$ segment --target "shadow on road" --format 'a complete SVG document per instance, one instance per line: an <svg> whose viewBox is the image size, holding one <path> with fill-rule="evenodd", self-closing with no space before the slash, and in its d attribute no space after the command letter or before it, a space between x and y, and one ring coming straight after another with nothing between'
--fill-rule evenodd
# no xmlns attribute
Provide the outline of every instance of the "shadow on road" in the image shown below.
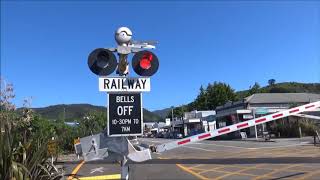
<svg viewBox="0 0 320 180"><path fill-rule="evenodd" d="M287 178L300 175L301 175L306 173L300 172L302 173L297 173L285 176L283 176L278 178L270 179L271 180L277 180L285 178Z"/></svg>

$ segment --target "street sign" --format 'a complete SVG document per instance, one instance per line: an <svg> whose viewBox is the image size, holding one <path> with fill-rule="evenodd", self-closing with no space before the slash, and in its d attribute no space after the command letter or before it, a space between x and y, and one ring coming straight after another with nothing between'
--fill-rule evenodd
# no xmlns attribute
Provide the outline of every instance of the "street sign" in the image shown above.
<svg viewBox="0 0 320 180"><path fill-rule="evenodd" d="M255 110L255 114L260 114L258 115L264 114L268 114L269 113L269 109L267 108L256 108Z"/></svg>
<svg viewBox="0 0 320 180"><path fill-rule="evenodd" d="M171 121L170 118L166 118L166 120L165 118L166 126L169 126Z"/></svg>
<svg viewBox="0 0 320 180"><path fill-rule="evenodd" d="M114 92L149 92L150 90L150 78L136 78L116 77L102 77L100 78L99 79L99 91Z"/></svg>
<svg viewBox="0 0 320 180"><path fill-rule="evenodd" d="M108 96L108 136L129 136L142 135L143 131L143 122L141 94L139 93L109 93Z"/></svg>
<svg viewBox="0 0 320 180"><path fill-rule="evenodd" d="M255 117L251 114L243 114L243 119L253 119Z"/></svg>

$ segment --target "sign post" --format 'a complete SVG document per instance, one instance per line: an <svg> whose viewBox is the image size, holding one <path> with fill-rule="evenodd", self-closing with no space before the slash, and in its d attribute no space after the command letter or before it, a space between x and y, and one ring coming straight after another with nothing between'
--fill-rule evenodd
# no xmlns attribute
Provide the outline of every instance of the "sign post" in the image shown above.
<svg viewBox="0 0 320 180"><path fill-rule="evenodd" d="M143 131L143 115L141 99L141 93L108 93L108 111L107 115L108 119L108 136L135 136L142 135Z"/></svg>

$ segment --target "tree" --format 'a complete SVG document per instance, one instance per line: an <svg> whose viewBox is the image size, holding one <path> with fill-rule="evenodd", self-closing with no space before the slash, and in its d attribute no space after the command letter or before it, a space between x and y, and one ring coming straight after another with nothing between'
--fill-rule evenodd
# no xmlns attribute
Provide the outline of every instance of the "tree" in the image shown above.
<svg viewBox="0 0 320 180"><path fill-rule="evenodd" d="M187 106L183 106L185 105L182 106L173 108L173 116L178 118L182 118L184 116L184 112L187 112L188 111ZM166 117L168 118L172 118L172 111L170 110L167 115Z"/></svg>
<svg viewBox="0 0 320 180"><path fill-rule="evenodd" d="M205 90L202 85L200 88L200 92L195 101L194 102L194 108L197 110L207 110L208 108L208 99L206 90Z"/></svg>
<svg viewBox="0 0 320 180"><path fill-rule="evenodd" d="M208 104L208 109L214 109L218 106L224 105L227 101L233 101L237 100L237 97L233 89L228 84L220 82L214 82L214 84L213 85L209 84L207 88Z"/></svg>
<svg viewBox="0 0 320 180"><path fill-rule="evenodd" d="M275 84L276 80L274 79L269 79L268 82L269 86L273 86Z"/></svg>
<svg viewBox="0 0 320 180"><path fill-rule="evenodd" d="M287 89L284 87L275 87L277 86L273 87L270 89L270 93L288 93L289 92L288 89Z"/></svg>
<svg viewBox="0 0 320 180"><path fill-rule="evenodd" d="M189 112L197 109L195 103L195 101L194 101L190 103L185 106L186 107L186 111Z"/></svg>
<svg viewBox="0 0 320 180"><path fill-rule="evenodd" d="M90 112L86 115L79 121L79 125L80 124L78 128L79 132L79 137L87 136L98 133L105 129L107 125L107 119L106 114L107 113L91 111L93 112Z"/></svg>
<svg viewBox="0 0 320 180"><path fill-rule="evenodd" d="M255 84L249 89L247 97L248 96L249 96L253 94L261 92L260 91L260 86L256 81Z"/></svg>

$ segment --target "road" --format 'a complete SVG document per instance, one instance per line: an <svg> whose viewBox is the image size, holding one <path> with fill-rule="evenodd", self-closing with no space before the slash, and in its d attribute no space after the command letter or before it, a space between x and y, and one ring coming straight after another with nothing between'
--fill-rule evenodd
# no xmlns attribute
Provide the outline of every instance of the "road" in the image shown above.
<svg viewBox="0 0 320 180"><path fill-rule="evenodd" d="M235 140L237 141L214 141L208 140L188 145L169 151L159 154L153 154L153 160L141 163L130 162L130 179L226 179L319 179L320 175L320 148L310 144L312 138L303 138L301 139L278 139L272 142L259 142L251 140L245 141ZM78 163L64 163L67 172L71 174L72 170L80 179L100 179L113 179L120 177L120 165L116 163L107 163L103 162L89 163ZM171 141L170 139L142 138L139 140L145 144L160 144Z"/></svg>

